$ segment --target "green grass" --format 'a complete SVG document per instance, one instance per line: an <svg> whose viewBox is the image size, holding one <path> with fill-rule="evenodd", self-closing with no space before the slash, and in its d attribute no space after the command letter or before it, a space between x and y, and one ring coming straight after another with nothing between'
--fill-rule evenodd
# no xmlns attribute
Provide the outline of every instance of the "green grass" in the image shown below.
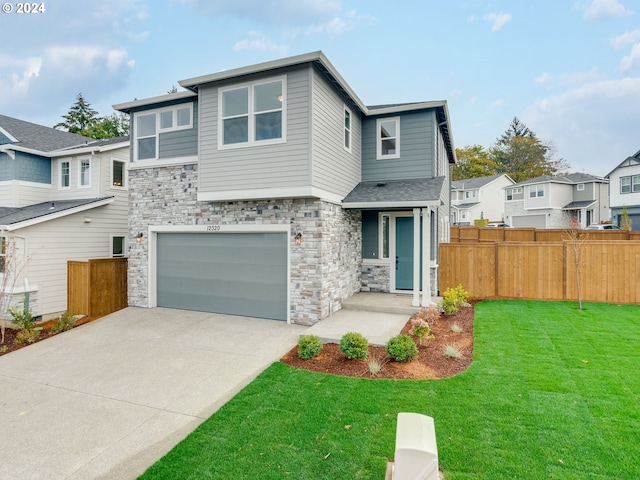
<svg viewBox="0 0 640 480"><path fill-rule="evenodd" d="M388 461L394 457L396 414L404 411L421 413L434 417L440 464L447 480L488 479L640 479L640 376L637 371L640 359L640 307L636 305L584 304L584 311L578 311L574 302L492 301L476 304L474 362L466 372L449 379L433 381L403 381L345 378L297 370L276 362L143 475L145 479L382 479Z"/></svg>

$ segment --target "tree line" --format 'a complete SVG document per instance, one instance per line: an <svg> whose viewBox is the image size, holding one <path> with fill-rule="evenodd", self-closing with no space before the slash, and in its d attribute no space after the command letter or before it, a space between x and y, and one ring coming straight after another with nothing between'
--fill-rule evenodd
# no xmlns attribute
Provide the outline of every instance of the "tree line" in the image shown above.
<svg viewBox="0 0 640 480"><path fill-rule="evenodd" d="M507 174L517 183L544 175L559 175L568 172L569 164L565 159L557 158L554 146L541 140L522 122L515 116L506 131L499 137L494 145L487 150L481 145L472 145L456 150L457 163L453 166L452 175L452 180L459 180L501 174Z"/></svg>
<svg viewBox="0 0 640 480"><path fill-rule="evenodd" d="M129 116L122 113L119 114L115 113L105 116L99 116L98 112L92 108L90 104L80 92L76 98L76 102L70 107L69 111L66 115L62 115L63 120L52 127L76 134L95 139L103 139L129 135Z"/></svg>

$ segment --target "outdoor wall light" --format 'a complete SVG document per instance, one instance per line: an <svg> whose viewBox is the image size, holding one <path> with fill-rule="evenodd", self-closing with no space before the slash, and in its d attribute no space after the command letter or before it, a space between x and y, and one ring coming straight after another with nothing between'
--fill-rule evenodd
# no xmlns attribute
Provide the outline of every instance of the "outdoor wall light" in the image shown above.
<svg viewBox="0 0 640 480"><path fill-rule="evenodd" d="M135 238L137 243L141 243L142 241L144 236L142 232L140 232Z"/></svg>
<svg viewBox="0 0 640 480"><path fill-rule="evenodd" d="M302 241L302 234L303 233L299 232L294 237L296 245L301 245Z"/></svg>

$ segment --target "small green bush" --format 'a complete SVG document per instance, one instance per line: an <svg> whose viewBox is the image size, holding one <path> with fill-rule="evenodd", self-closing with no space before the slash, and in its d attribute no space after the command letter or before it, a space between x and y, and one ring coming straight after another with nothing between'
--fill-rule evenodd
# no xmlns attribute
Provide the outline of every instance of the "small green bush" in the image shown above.
<svg viewBox="0 0 640 480"><path fill-rule="evenodd" d="M391 338L387 343L386 348L387 353L396 361L401 362L407 362L418 357L418 348L415 342L408 335L402 334Z"/></svg>
<svg viewBox="0 0 640 480"><path fill-rule="evenodd" d="M52 333L58 333L72 329L76 320L75 317L68 312L65 311L57 320L55 324L52 328Z"/></svg>
<svg viewBox="0 0 640 480"><path fill-rule="evenodd" d="M315 357L321 353L323 346L318 336L314 335L304 335L300 337L298 344L298 356L302 359L310 359Z"/></svg>
<svg viewBox="0 0 640 480"><path fill-rule="evenodd" d="M40 334L40 328L33 328L31 329L24 329L17 332L15 336L15 342L19 344L26 343L31 344L36 341Z"/></svg>
<svg viewBox="0 0 640 480"><path fill-rule="evenodd" d="M35 326L35 320L33 319L31 309L27 306L26 297L23 301L23 306L21 311L13 307L9 307L8 311L12 318L12 322L19 330L23 330L28 331L33 330Z"/></svg>
<svg viewBox="0 0 640 480"><path fill-rule="evenodd" d="M351 332L343 335L340 341L340 351L346 355L350 359L366 360L368 353L368 340L359 333Z"/></svg>
<svg viewBox="0 0 640 480"><path fill-rule="evenodd" d="M459 285L454 288L449 288L444 292L442 296L443 298L441 306L444 313L449 315L457 312L461 306L468 302L470 295L462 286L463 285Z"/></svg>

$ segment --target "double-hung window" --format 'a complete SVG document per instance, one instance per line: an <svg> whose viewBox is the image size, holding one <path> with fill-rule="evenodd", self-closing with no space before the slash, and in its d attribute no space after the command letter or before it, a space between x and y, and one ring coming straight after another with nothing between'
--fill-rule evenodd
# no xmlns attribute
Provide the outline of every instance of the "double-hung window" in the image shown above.
<svg viewBox="0 0 640 480"><path fill-rule="evenodd" d="M515 187L513 188L507 188L506 191L506 200L509 201L514 200L515 195L520 194L522 194L522 188L520 187Z"/></svg>
<svg viewBox="0 0 640 480"><path fill-rule="evenodd" d="M544 197L544 185L533 185L529 187L529 194L530 198L540 197Z"/></svg>
<svg viewBox="0 0 640 480"><path fill-rule="evenodd" d="M395 117L393 118L387 118L377 119L376 125L377 129L377 160L399 158L400 154L400 117Z"/></svg>
<svg viewBox="0 0 640 480"><path fill-rule="evenodd" d="M65 189L70 188L70 161L62 161L60 164L60 188Z"/></svg>
<svg viewBox="0 0 640 480"><path fill-rule="evenodd" d="M91 164L90 159L81 159L79 162L79 174L78 187L91 187Z"/></svg>
<svg viewBox="0 0 640 480"><path fill-rule="evenodd" d="M254 82L238 87L221 89L219 93L220 113L220 122L219 143L221 147L237 146L258 143L278 143L285 140L284 126L285 122L284 106L285 102L285 87L284 77L277 80Z"/></svg>
<svg viewBox="0 0 640 480"><path fill-rule="evenodd" d="M639 192L640 192L640 175L635 175L633 176L632 177L632 192L636 193Z"/></svg>
<svg viewBox="0 0 640 480"><path fill-rule="evenodd" d="M640 192L640 175L635 175L633 176L626 176L620 178L620 193L635 193Z"/></svg>
<svg viewBox="0 0 640 480"><path fill-rule="evenodd" d="M136 148L136 153L135 158L138 160L155 159L157 156L156 139L157 141L156 117L155 113L137 115L135 124Z"/></svg>

